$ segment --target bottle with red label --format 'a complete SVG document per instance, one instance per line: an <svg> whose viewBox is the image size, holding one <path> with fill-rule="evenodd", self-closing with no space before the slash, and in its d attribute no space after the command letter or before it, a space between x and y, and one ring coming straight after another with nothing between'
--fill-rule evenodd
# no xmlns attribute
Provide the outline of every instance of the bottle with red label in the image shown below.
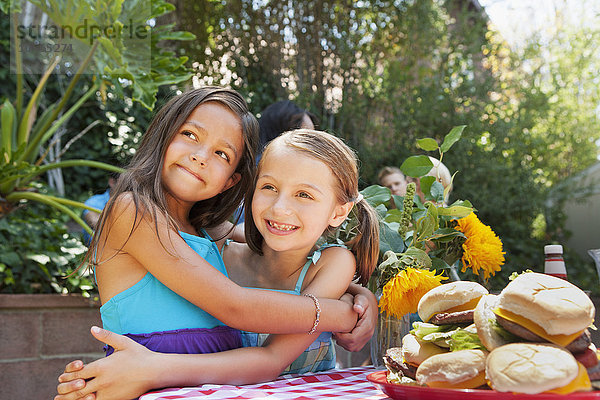
<svg viewBox="0 0 600 400"><path fill-rule="evenodd" d="M563 249L562 245L545 245L544 250L545 256L544 273L561 278L567 280L567 275L565 263L563 257Z"/></svg>

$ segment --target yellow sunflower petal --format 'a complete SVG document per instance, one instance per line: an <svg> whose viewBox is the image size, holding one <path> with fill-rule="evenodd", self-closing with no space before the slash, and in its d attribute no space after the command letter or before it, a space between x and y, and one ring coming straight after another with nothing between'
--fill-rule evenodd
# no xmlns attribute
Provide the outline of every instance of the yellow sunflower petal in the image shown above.
<svg viewBox="0 0 600 400"><path fill-rule="evenodd" d="M417 269L409 267L399 273L394 277L384 286L382 295L379 304L380 309L399 318L406 314L417 312L418 303L423 295L433 288L441 285L441 280L449 279L441 275L435 275L435 271L424 269Z"/></svg>
<svg viewBox="0 0 600 400"><path fill-rule="evenodd" d="M467 238L463 245L462 267L461 271L465 272L467 268L471 268L476 275L479 275L479 270L483 271L485 281L489 279L490 275L494 276L496 272L500 270L505 261L504 256L505 252L502 251L502 243L490 227L482 223L473 212L468 216L458 220L458 224L455 229L464 233Z"/></svg>

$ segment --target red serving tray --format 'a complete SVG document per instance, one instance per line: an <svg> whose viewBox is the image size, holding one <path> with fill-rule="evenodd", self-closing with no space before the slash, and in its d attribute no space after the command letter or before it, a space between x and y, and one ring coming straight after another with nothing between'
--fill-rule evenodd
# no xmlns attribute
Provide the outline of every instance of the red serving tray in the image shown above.
<svg viewBox="0 0 600 400"><path fill-rule="evenodd" d="M387 371L378 371L367 375L367 379L371 382L392 399L397 400L542 400L575 399L577 400L590 399L600 400L600 391L585 392L581 392L564 395L550 393L530 394L526 394L507 392L499 392L492 390L470 389L454 389L434 388L396 384L387 382Z"/></svg>

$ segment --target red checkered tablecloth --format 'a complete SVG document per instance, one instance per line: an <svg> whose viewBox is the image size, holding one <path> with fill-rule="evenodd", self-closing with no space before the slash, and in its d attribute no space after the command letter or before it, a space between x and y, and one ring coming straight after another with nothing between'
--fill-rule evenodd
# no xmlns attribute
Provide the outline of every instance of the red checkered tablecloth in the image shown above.
<svg viewBox="0 0 600 400"><path fill-rule="evenodd" d="M283 399L287 400L294 399L329 399L333 398L374 400L385 399L390 399L366 379L367 374L377 371L373 366L332 370L325 372L300 375L285 375L274 381L265 383L239 386L225 385L203 385L198 387L172 388L148 393L142 396L139 400L210 399L224 400L229 399Z"/></svg>

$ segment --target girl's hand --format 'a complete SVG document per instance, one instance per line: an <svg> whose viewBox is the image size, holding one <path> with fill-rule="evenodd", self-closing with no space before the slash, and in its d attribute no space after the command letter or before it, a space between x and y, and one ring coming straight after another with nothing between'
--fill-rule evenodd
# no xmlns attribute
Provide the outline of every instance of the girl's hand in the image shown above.
<svg viewBox="0 0 600 400"><path fill-rule="evenodd" d="M57 388L59 394L53 400L101 400L131 398L135 398L153 388L154 377L151 368L154 362L155 353L124 336L113 333L97 327L91 327L92 335L100 341L110 345L115 348L115 352L108 357L97 360L85 366L77 361L70 363L59 378L60 383Z"/></svg>
<svg viewBox="0 0 600 400"><path fill-rule="evenodd" d="M374 332L378 316L378 307L376 298L371 291L363 287L356 285L356 292L354 298L354 309L359 315L359 319L354 329L349 333L334 333L334 337L338 345L349 351L353 352L361 350L371 338Z"/></svg>
<svg viewBox="0 0 600 400"><path fill-rule="evenodd" d="M73 377L77 374L70 374L81 371L84 367L82 360L74 360L66 366L63 374L58 379L60 383L57 387L57 393L62 394L69 395L69 398L84 400L95 400L95 394L84 395L86 383L84 379L69 379L69 377ZM60 395L55 397L55 399L67 399Z"/></svg>

